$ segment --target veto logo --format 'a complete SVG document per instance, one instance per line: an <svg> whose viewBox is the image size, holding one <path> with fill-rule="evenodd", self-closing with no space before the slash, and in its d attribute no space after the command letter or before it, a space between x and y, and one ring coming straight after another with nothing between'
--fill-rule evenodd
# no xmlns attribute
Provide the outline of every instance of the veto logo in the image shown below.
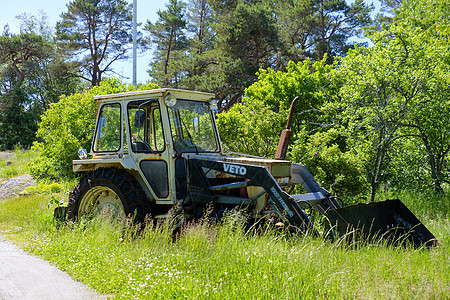
<svg viewBox="0 0 450 300"><path fill-rule="evenodd" d="M224 164L223 166L225 172L237 175L243 176L247 173L247 169L245 167L241 166L234 165L228 164Z"/></svg>

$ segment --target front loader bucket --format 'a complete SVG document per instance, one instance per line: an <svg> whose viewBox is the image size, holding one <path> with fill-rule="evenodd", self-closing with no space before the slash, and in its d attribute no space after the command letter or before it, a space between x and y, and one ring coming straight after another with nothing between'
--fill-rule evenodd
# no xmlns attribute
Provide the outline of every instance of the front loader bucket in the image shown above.
<svg viewBox="0 0 450 300"><path fill-rule="evenodd" d="M437 242L435 237L400 200L387 200L380 202L376 202L368 204L359 204L341 208L329 210L327 214L331 224L337 231L340 236L345 234L356 233L360 234L366 240L370 242L376 242L382 239L387 241L395 245L404 244L411 244L415 247L419 247L423 246L430 247L436 246Z"/></svg>

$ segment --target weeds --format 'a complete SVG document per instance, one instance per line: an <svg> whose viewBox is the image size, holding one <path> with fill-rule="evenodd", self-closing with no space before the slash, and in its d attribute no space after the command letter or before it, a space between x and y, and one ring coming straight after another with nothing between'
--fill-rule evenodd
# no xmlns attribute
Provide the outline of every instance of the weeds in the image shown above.
<svg viewBox="0 0 450 300"><path fill-rule="evenodd" d="M27 242L27 250L55 263L59 268L68 272L75 279L89 284L101 293L112 294L119 299L162 299L177 298L200 299L279 299L318 298L322 299L339 298L444 298L449 295L450 271L449 260L449 220L437 221L431 227L439 229L436 233L445 247L429 250L415 250L411 248L397 248L382 244L345 244L340 241L332 242L301 235L291 235L282 230L268 227L261 231L244 231L245 221L231 216L218 224L212 224L207 218L193 222L187 222L180 228L178 237L174 242L170 220L155 222L148 220L149 225L142 228L132 226L124 227L116 223L97 219L58 227L54 226L47 204L49 200L41 195L31 195L9 200L0 204L0 223L18 228L14 234Z"/></svg>
<svg viewBox="0 0 450 300"><path fill-rule="evenodd" d="M42 257L69 273L74 279L87 283L101 293L114 295L117 299L347 299L386 299L395 298L446 299L450 294L450 221L447 211L436 213L426 202L435 199L421 200L416 204L416 197L401 198L407 195L388 195L404 200L441 242L441 247L431 249L395 248L383 242L367 244L348 236L336 241L323 240L307 235L293 235L280 228L258 224L248 228L245 219L234 213L226 214L222 222L215 224L208 218L183 223L179 229L177 237L173 239L173 222L169 219L159 221L147 220L147 226L139 227L96 219L78 223L55 225L52 217L53 208L48 205L54 199L59 200L68 196L63 192L70 184L64 183L59 185L59 191L44 184L28 195L0 201L0 228L3 234L20 242L26 250Z"/></svg>
<svg viewBox="0 0 450 300"><path fill-rule="evenodd" d="M27 164L35 154L31 151L27 150L23 150L16 146L15 151L11 153L11 156L4 159L0 159L0 180L6 179L21 175L28 173Z"/></svg>

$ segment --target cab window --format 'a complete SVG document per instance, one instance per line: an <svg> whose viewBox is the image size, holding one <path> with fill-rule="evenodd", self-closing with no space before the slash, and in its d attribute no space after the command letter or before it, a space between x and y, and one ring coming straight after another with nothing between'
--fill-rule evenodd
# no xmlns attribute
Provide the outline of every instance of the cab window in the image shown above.
<svg viewBox="0 0 450 300"><path fill-rule="evenodd" d="M132 147L131 147L134 152L164 152L165 146L160 109L157 100L153 99L151 100L135 101L128 104L128 118L130 129Z"/></svg>
<svg viewBox="0 0 450 300"><path fill-rule="evenodd" d="M93 148L94 152L108 152L117 151L120 149L121 141L121 123L120 119L121 111L120 104L115 103L113 104L107 104L102 106L98 117L96 133Z"/></svg>

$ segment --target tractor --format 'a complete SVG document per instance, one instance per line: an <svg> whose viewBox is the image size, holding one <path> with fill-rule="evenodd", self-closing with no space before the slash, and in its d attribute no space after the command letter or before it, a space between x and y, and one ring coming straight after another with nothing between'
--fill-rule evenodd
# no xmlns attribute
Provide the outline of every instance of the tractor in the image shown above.
<svg viewBox="0 0 450 300"><path fill-rule="evenodd" d="M276 158L272 159L223 151L213 109L216 102L215 94L175 89L163 88L152 90L97 96L98 110L94 135L89 158L86 150L80 149L79 154L80 160L73 160L73 171L82 175L78 184L70 194L68 205L59 207L55 211L55 219L75 221L97 215L106 215L118 218L133 217L135 221L142 222L149 215L154 219L166 218L174 211L185 219L202 217L208 210L212 215L219 216L236 207L245 207L251 219L256 220L274 215L285 224L303 233L314 232L312 219L307 212L316 211L328 220L329 228L342 235L356 228L366 237L387 236L394 238L404 237L416 247L436 245L436 239L400 200L394 200L343 207L338 198L320 186L305 166L284 160L288 143L290 116L287 128L283 132ZM291 195L285 191L298 184L302 185L306 193Z"/></svg>

